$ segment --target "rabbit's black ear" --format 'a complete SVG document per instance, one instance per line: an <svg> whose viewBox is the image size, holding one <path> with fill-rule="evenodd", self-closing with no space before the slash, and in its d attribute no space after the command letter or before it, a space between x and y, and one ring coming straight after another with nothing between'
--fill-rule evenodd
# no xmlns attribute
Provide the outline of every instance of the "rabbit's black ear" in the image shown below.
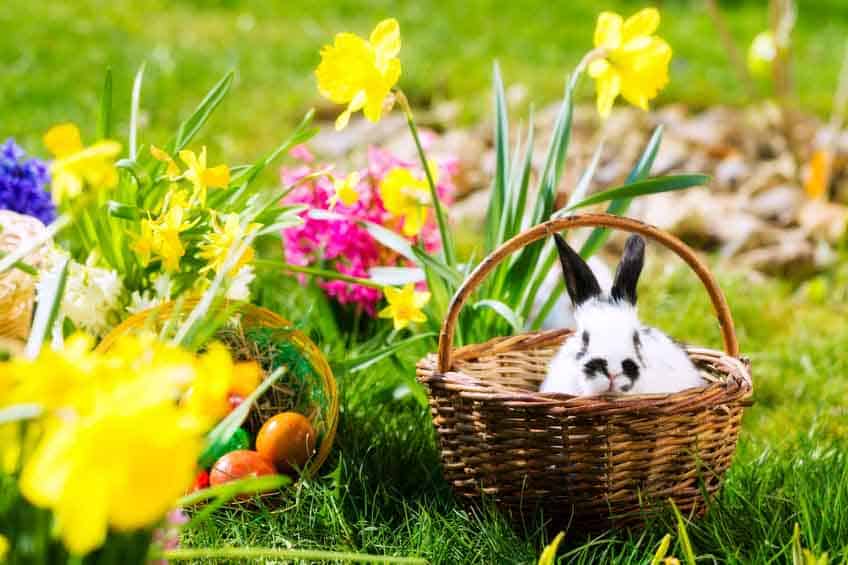
<svg viewBox="0 0 848 565"><path fill-rule="evenodd" d="M637 282L644 265L645 245L645 239L638 235L632 235L627 240L620 264L617 269L610 296L615 300L626 300L635 306L637 299Z"/></svg>
<svg viewBox="0 0 848 565"><path fill-rule="evenodd" d="M567 243L559 234L553 234L559 255L566 287L570 297L575 307L589 299L601 294L601 290L597 280L587 264Z"/></svg>

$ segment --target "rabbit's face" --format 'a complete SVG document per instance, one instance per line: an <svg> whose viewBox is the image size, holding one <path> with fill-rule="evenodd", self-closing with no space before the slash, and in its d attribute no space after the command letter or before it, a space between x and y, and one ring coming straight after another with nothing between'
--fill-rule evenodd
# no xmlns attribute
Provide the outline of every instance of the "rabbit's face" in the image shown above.
<svg viewBox="0 0 848 565"><path fill-rule="evenodd" d="M579 307L575 314L577 324L577 332L572 339L579 343L575 353L575 362L580 368L579 382L586 395L593 395L607 393L627 393L634 387L645 365L641 351L640 327L635 308L605 299L593 299Z"/></svg>

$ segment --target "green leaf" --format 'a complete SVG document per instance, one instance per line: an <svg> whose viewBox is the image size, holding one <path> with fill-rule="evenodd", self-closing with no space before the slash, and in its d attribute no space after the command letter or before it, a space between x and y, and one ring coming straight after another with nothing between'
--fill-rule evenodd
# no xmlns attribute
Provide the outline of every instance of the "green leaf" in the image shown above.
<svg viewBox="0 0 848 565"><path fill-rule="evenodd" d="M625 182L629 183L646 178L649 174L659 149L662 140L663 126L659 125L654 131L639 160L629 174ZM580 253L584 259L588 259L601 248L609 236L610 232L608 228L599 227L592 230L589 236L582 246ZM615 215L623 215L629 208L632 198L614 199L609 205L606 212Z"/></svg>
<svg viewBox="0 0 848 565"><path fill-rule="evenodd" d="M422 333L395 343L391 346L363 355L333 365L353 373L366 369L418 341L435 338L437 334L433 332Z"/></svg>
<svg viewBox="0 0 848 565"><path fill-rule="evenodd" d="M109 214L114 217L136 221L141 218L141 212L138 207L117 202L113 200L109 200L106 205Z"/></svg>
<svg viewBox="0 0 848 565"><path fill-rule="evenodd" d="M502 242L505 224L507 220L503 215L506 209L507 185L509 174L509 143L508 138L509 128L505 93L499 66L495 62L493 74L495 115L495 128L494 132L495 148L495 173L486 220L487 249L493 249Z"/></svg>
<svg viewBox="0 0 848 565"><path fill-rule="evenodd" d="M341 552L307 549L288 549L257 547L221 547L217 548L185 548L166 550L151 557L170 561L188 561L197 562L201 561L222 562L285 562L290 563L294 562L303 563L330 562L334 563L347 562L417 565L427 565L428 561L424 558L366 554L367 553Z"/></svg>
<svg viewBox="0 0 848 565"><path fill-rule="evenodd" d="M523 330L524 324L520 316L511 308L504 303L500 301L492 299L485 299L474 303L472 307L476 310L484 308L488 308L492 310L510 324L513 332L518 333Z"/></svg>
<svg viewBox="0 0 848 565"><path fill-rule="evenodd" d="M129 132L129 157L132 161L137 159L137 145L139 121L138 123L141 90L146 63L142 62L135 76L133 85L131 101L130 127Z"/></svg>
<svg viewBox="0 0 848 565"><path fill-rule="evenodd" d="M457 270L442 262L439 259L428 254L423 250L417 247L413 247L412 250L415 255L417 262L423 266L425 270L430 271L437 275L444 280L448 288L452 291L462 283L462 278L460 274Z"/></svg>
<svg viewBox="0 0 848 565"><path fill-rule="evenodd" d="M522 227L529 189L529 183L532 173L532 160L534 145L534 137L533 112L531 108L528 124L527 144L521 168L521 173L515 186L513 192L515 196L515 204L513 208L513 214L512 225L509 231L509 238L520 232Z"/></svg>
<svg viewBox="0 0 848 565"><path fill-rule="evenodd" d="M31 359L37 358L43 345L53 328L59 313L66 283L70 258L66 256L61 258L56 268L42 283L39 290L38 304L35 313L31 331L25 349L25 356Z"/></svg>
<svg viewBox="0 0 848 565"><path fill-rule="evenodd" d="M100 103L100 112L98 116L97 131L97 135L98 139L107 139L111 137L112 127L112 102L113 98L112 73L111 69L107 68L105 75L103 90Z"/></svg>
<svg viewBox="0 0 848 565"><path fill-rule="evenodd" d="M639 181L597 193L571 206L566 210L573 210L616 199L633 198L651 194L674 191L706 184L710 181L710 176L699 174L683 174L681 175L672 175Z"/></svg>
<svg viewBox="0 0 848 565"><path fill-rule="evenodd" d="M214 111L223 100L232 84L234 77L234 71L229 71L224 76L207 94L190 116L180 124L176 135L167 146L171 155L185 148L211 116Z"/></svg>
<svg viewBox="0 0 848 565"><path fill-rule="evenodd" d="M671 505L675 515L677 523L678 538L682 548L684 559L687 565L696 565L696 557L687 531L686 524L676 505L671 500Z"/></svg>
<svg viewBox="0 0 848 565"><path fill-rule="evenodd" d="M276 490L291 483L291 478L284 475L268 475L257 477L249 477L195 491L180 498L175 506L182 507L191 506L207 500L220 499L229 500L240 495L256 494Z"/></svg>
<svg viewBox="0 0 848 565"><path fill-rule="evenodd" d="M601 154L605 143L602 140L597 146L589 165L581 176L565 207L557 212L551 217L558 217L571 215L568 211L570 207L584 199L590 186L600 160Z"/></svg>
<svg viewBox="0 0 848 565"><path fill-rule="evenodd" d="M226 444L237 430L245 421L254 402L277 380L286 372L287 366L281 366L267 376L257 388L240 404L222 420L207 434L204 448L200 456L200 460L207 458L221 445Z"/></svg>

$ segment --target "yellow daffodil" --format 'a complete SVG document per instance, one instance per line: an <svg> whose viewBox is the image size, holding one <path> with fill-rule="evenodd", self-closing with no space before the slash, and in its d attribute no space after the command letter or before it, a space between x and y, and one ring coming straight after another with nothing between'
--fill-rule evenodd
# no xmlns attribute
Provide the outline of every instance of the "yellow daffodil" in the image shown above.
<svg viewBox="0 0 848 565"><path fill-rule="evenodd" d="M0 533L0 563L6 562L5 561L10 548L10 544L8 538Z"/></svg>
<svg viewBox="0 0 848 565"><path fill-rule="evenodd" d="M384 294L389 305L379 312L379 318L393 318L394 328L398 330L405 328L411 323L422 322L426 321L427 317L421 310L427 303L431 296L429 292L421 292L415 291L413 283L409 283L401 289L389 287L384 287Z"/></svg>
<svg viewBox="0 0 848 565"><path fill-rule="evenodd" d="M401 44L398 21L394 19L387 19L377 24L368 41L352 33L340 33L335 36L333 45L325 45L321 51L321 61L315 72L320 94L337 104L347 104L346 109L337 118L335 126L338 131L346 126L352 113L361 110L369 121L376 122L380 119L386 98L400 77L402 65L397 57Z"/></svg>
<svg viewBox="0 0 848 565"><path fill-rule="evenodd" d="M195 222L185 221L186 211L180 204L169 208L157 219L142 219L140 223L140 233L135 239L132 248L139 256L142 265L146 266L154 256L161 258L163 267L168 272L178 271L180 261L185 253L185 247L181 239L181 233L191 228Z"/></svg>
<svg viewBox="0 0 848 565"><path fill-rule="evenodd" d="M410 238L419 234L427 217L427 212L432 203L429 187L427 180L416 178L407 168L396 167L388 171L381 182L379 188L381 198L386 209L392 216L403 219L402 232ZM431 175L437 183L436 167L430 164Z"/></svg>
<svg viewBox="0 0 848 565"><path fill-rule="evenodd" d="M184 173L184 177L191 182L194 188L194 195L201 204L205 205L208 188L225 188L230 183L230 172L228 166L222 164L214 167L207 167L207 155L206 148L204 145L198 157L193 151L187 150L183 150L179 152L179 157L188 168Z"/></svg>
<svg viewBox="0 0 848 565"><path fill-rule="evenodd" d="M45 412L38 422L43 431L26 457L20 477L21 494L34 505L52 510L56 530L71 554L84 555L98 548L105 540L109 530L124 532L148 529L158 523L192 482L205 433L226 404L226 397L237 366L222 345L214 345L201 357L158 341L153 334L120 337L106 354L90 352L91 339L76 335L66 342L71 347L58 351L45 350L36 360L20 360L0 363L0 375L12 375L12 398L16 402L40 402ZM190 388L199 391L194 402L174 402ZM5 443L0 446L0 453L5 456L11 447Z"/></svg>
<svg viewBox="0 0 848 565"><path fill-rule="evenodd" d="M163 150L155 146L151 145L150 150L151 155L157 160L166 163L166 176L171 180L175 180L181 176L182 172L173 157Z"/></svg>
<svg viewBox="0 0 848 565"><path fill-rule="evenodd" d="M121 150L120 143L110 140L102 140L89 147L83 146L78 127L70 122L52 127L45 135L43 140L45 145L55 158L50 167L52 179L51 188L54 200L59 204L80 196L86 187L94 191L113 188L119 182L115 161Z"/></svg>
<svg viewBox="0 0 848 565"><path fill-rule="evenodd" d="M588 67L589 74L596 82L598 112L604 119L608 116L615 100L620 95L630 103L644 110L648 110L648 101L654 98L668 82L668 68L673 52L665 41L654 34L660 22L660 14L655 8L646 8L624 20L620 15L605 11L599 15L594 35L594 44L600 57L593 60Z"/></svg>
<svg viewBox="0 0 848 565"><path fill-rule="evenodd" d="M156 232L154 228L154 222L149 219L142 219L140 223L140 234L136 236L131 248L139 257L141 264L146 267L150 262L153 255L159 247L159 240Z"/></svg>
<svg viewBox="0 0 848 565"><path fill-rule="evenodd" d="M250 224L243 230L239 216L234 212L223 217L223 226L213 214L212 231L205 236L204 242L200 244L200 251L197 256L206 261L207 265L201 269L201 272L212 271L218 272L224 265L231 247L237 242L241 242L244 238L258 228L259 224ZM230 272L233 276L243 266L251 262L254 256L254 251L252 247L248 247L237 261Z"/></svg>
<svg viewBox="0 0 848 565"><path fill-rule="evenodd" d="M358 172L353 172L343 179L334 179L334 193L329 202L330 209L333 209L340 200L346 206L353 206L359 199L358 185L360 181L360 176Z"/></svg>

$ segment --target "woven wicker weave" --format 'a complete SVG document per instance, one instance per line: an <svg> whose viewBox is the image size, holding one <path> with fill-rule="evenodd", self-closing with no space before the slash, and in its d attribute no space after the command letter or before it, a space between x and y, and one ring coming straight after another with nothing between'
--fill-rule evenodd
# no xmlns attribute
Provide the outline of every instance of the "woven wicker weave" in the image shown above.
<svg viewBox="0 0 848 565"><path fill-rule="evenodd" d="M35 277L14 268L0 275L0 337L25 340L29 334L35 297ZM46 231L45 226L35 218L6 210L0 210L0 251L7 253L15 251L21 244L31 241ZM25 263L37 269L46 264L49 245L43 245L34 251L24 259Z"/></svg>
<svg viewBox="0 0 848 565"><path fill-rule="evenodd" d="M641 524L671 499L683 513L699 514L705 510L705 497L716 493L734 455L744 407L750 404L752 384L748 362L740 357L730 310L712 275L691 249L674 237L649 225L604 213L551 220L522 233L498 248L475 269L453 298L440 335L438 353L419 361L417 377L427 388L434 425L439 439L444 475L459 496L472 501L491 500L514 517L544 512L545 516L583 531ZM668 247L686 261L706 286L719 320L726 352L689 347L690 356L702 370L713 377L710 385L673 394L581 397L537 392L550 360L570 331L556 330L499 338L453 350L452 342L459 313L465 302L496 265L516 250L561 230L602 225L641 234Z"/></svg>
<svg viewBox="0 0 848 565"><path fill-rule="evenodd" d="M320 439L317 452L313 455L305 472L309 476L314 476L328 457L333 444L339 416L339 400L336 382L330 367L321 351L307 335L300 331L292 329L292 323L271 310L246 303L238 306L241 327L245 329L258 328L285 329L286 338L291 341L307 359L318 375L328 402L324 405L312 405L307 415L318 433ZM273 385L258 399L252 408L246 427L254 435L265 421L270 417L285 410L288 393L280 387ZM156 314L160 322L165 322L170 316L175 303L169 302L155 308L135 314L113 329L99 344L97 350L103 352L107 351L119 336L147 327L152 314ZM184 301L183 308L190 309L198 302L192 299Z"/></svg>

